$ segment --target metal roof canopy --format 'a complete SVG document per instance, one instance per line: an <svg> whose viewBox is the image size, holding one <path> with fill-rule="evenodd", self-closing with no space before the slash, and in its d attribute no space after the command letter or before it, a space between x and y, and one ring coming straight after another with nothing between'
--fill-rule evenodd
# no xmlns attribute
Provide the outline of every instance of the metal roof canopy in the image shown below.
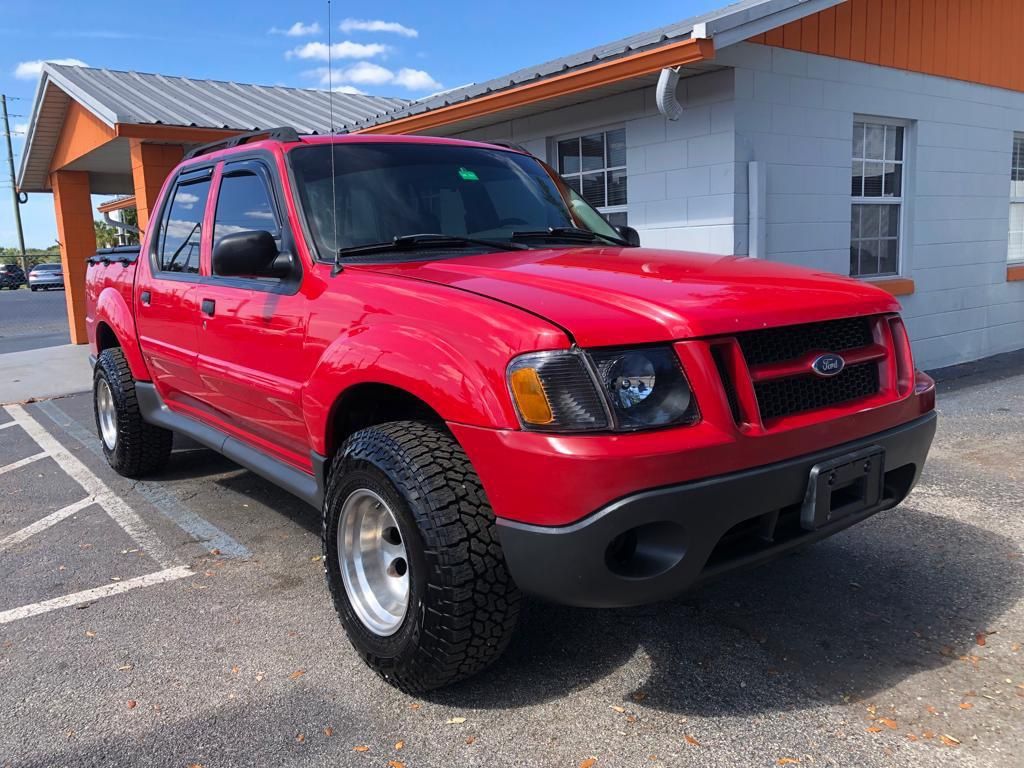
<svg viewBox="0 0 1024 768"><path fill-rule="evenodd" d="M46 63L35 98L18 177L18 189L27 192L48 192L51 161L72 99L113 130L126 124L234 131L246 131L286 124L294 126L301 133L327 133L332 131L327 91L234 83ZM96 193L123 191L123 176L130 173L128 139L117 137L68 167L91 172ZM334 131L343 131L356 122L409 103L404 99L337 93L333 94Z"/></svg>
<svg viewBox="0 0 1024 768"><path fill-rule="evenodd" d="M508 91L643 52L652 51L690 39L713 40L715 51L838 4L845 0L741 0L724 8L530 67L480 83L475 83L402 105L358 121L350 130L380 132L383 126L504 91ZM517 108L515 117L520 117L552 108L552 101L558 101L561 106L628 89L606 87L604 94L592 90L587 98L568 99L561 97L544 101L543 105L529 109ZM499 122L511 118L507 110L487 118L477 118L468 123L458 119L458 129L453 126L447 130L465 130ZM684 75L693 75L713 67L689 64ZM636 88L648 84L648 78L640 77L632 87ZM436 127L426 131L431 133L442 132Z"/></svg>

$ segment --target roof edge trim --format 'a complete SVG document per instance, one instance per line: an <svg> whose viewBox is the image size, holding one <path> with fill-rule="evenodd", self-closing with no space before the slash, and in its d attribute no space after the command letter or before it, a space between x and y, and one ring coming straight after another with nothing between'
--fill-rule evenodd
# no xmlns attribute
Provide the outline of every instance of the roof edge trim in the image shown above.
<svg viewBox="0 0 1024 768"><path fill-rule="evenodd" d="M747 40L755 36L840 4L846 0L775 0L771 0L763 6L748 8L694 25L692 36L696 38L709 38L714 40L718 50Z"/></svg>
<svg viewBox="0 0 1024 768"><path fill-rule="evenodd" d="M615 83L658 71L665 67L675 67L715 58L715 43L709 39L688 38L680 41L550 77L533 81L446 106L358 129L352 132L358 134L401 134L426 130L524 105L535 103L604 85Z"/></svg>

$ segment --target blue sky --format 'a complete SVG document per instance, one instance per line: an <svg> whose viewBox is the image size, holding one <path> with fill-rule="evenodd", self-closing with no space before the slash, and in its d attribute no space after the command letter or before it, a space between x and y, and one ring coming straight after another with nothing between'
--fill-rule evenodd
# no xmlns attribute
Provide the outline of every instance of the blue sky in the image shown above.
<svg viewBox="0 0 1024 768"><path fill-rule="evenodd" d="M8 95L14 131L23 130L32 106L40 60L74 59L92 66L184 76L303 87L320 87L326 72L326 0L273 1L267 0L167 0L135 4L45 0L41 2L5 3L0 31L0 91ZM578 3L554 3L548 0L484 3L474 0L437 0L433 2L336 0L332 3L335 85L375 94L415 98L445 88L483 80L726 5L726 0L684 0L629 3L619 0L594 0ZM22 209L28 247L53 245L56 235L51 195L34 194ZM5 165L0 183L0 247L17 245ZM16 166L19 160L23 136L15 135Z"/></svg>

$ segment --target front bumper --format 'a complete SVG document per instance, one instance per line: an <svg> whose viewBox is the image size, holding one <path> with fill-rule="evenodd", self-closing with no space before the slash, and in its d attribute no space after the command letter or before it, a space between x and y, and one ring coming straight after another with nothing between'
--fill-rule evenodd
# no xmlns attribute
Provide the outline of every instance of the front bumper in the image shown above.
<svg viewBox="0 0 1024 768"><path fill-rule="evenodd" d="M554 527L539 526L498 518L499 535L511 574L522 590L554 601L575 606L616 607L638 605L670 598L725 572L755 566L832 535L872 515L900 504L919 478L936 430L937 415L931 413L899 427L822 451L754 469L637 493L610 504L573 525ZM801 511L813 466L875 447L884 449L884 471L880 502L810 531L801 526Z"/></svg>

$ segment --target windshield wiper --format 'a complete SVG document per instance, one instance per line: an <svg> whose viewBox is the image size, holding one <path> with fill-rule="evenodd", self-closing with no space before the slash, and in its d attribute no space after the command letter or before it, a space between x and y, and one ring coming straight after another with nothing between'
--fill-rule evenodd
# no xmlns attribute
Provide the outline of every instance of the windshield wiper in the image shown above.
<svg viewBox="0 0 1024 768"><path fill-rule="evenodd" d="M584 242L592 242L598 238L617 245L629 246L628 242L622 239L585 229L574 227L550 227L546 230L526 231L513 232L512 240L523 239L551 239L574 240Z"/></svg>
<svg viewBox="0 0 1024 768"><path fill-rule="evenodd" d="M422 233L396 236L390 241L342 248L336 252L339 259L349 256L369 254L381 252L410 250L424 248L442 248L452 246L466 246L471 245L482 246L497 250L521 250L529 247L524 245L507 241L500 241L437 233Z"/></svg>

